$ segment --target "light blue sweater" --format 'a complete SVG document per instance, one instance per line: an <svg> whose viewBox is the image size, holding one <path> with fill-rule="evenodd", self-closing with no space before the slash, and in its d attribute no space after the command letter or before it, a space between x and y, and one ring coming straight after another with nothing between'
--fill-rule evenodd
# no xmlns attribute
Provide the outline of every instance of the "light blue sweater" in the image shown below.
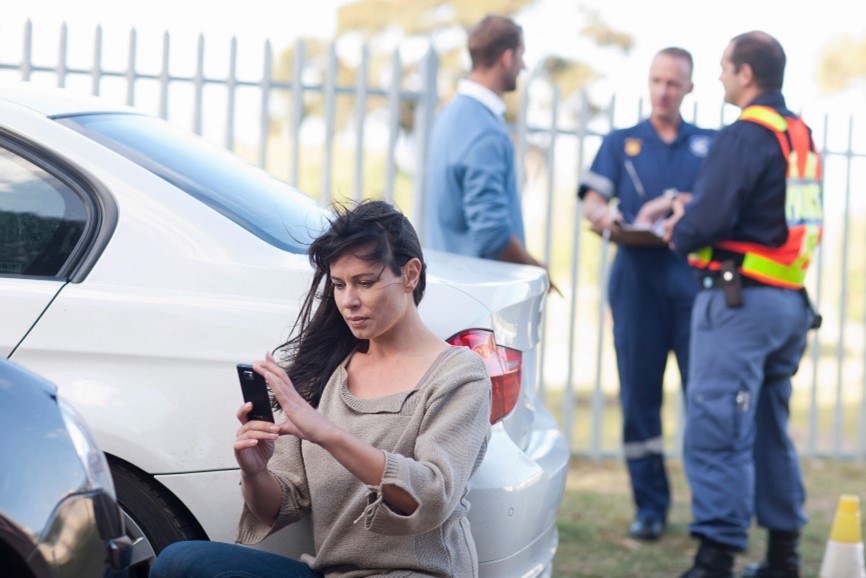
<svg viewBox="0 0 866 578"><path fill-rule="evenodd" d="M525 246L524 231L520 202L516 184L513 146L503 121L478 100L466 95L459 94L438 115L431 138L427 167L426 214L427 245L431 248L461 254L493 259L507 247L510 237L514 234Z"/></svg>

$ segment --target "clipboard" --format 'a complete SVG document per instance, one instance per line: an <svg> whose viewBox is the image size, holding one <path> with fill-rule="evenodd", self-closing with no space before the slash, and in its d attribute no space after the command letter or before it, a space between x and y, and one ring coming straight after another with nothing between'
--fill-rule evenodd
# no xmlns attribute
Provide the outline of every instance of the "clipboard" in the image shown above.
<svg viewBox="0 0 866 578"><path fill-rule="evenodd" d="M644 225L621 224L618 232L611 236L618 244L628 246L667 247L667 243L663 239L657 232L656 227Z"/></svg>
<svg viewBox="0 0 866 578"><path fill-rule="evenodd" d="M645 247L667 247L667 244L659 234L661 231L660 223L649 225L640 225L628 224L622 223L617 229L610 232L610 240L620 245L626 246ZM593 231L602 236L603 232L597 231Z"/></svg>

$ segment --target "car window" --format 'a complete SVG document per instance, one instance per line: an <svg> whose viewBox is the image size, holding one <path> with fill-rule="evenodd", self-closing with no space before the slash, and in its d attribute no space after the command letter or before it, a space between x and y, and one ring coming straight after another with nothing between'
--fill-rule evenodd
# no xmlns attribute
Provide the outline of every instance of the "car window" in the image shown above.
<svg viewBox="0 0 866 578"><path fill-rule="evenodd" d="M308 245L322 230L324 210L312 199L253 165L189 132L178 128L160 118L135 114L112 113L68 116L57 120L119 153L213 208L260 238L281 249L295 253L304 253Z"/></svg>
<svg viewBox="0 0 866 578"><path fill-rule="evenodd" d="M64 267L83 237L87 220L87 211L82 198L68 186L51 174L9 149L0 147L0 274L42 277L59 277L64 271Z"/></svg>

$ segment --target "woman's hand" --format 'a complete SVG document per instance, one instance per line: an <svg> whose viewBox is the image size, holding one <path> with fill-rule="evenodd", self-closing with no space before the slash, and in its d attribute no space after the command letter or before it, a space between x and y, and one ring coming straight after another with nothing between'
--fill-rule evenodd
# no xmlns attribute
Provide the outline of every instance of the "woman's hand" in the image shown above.
<svg viewBox="0 0 866 578"><path fill-rule="evenodd" d="M274 452L274 441L279 435L279 426L269 422L256 420L249 420L248 416L252 408L252 402L247 402L240 407L236 415L242 426L237 432L235 441L233 446L236 459L245 478L252 478L267 470L268 463Z"/></svg>
<svg viewBox="0 0 866 578"><path fill-rule="evenodd" d="M234 445L234 453L241 470L242 482L241 488L245 503L252 513L265 524L272 525L280 508L282 491L278 482L268 470L268 463L274 453L275 441L279 435L279 426L266 421L247 419L252 409L252 402L247 402L238 409L237 416L242 425L237 433Z"/></svg>
<svg viewBox="0 0 866 578"><path fill-rule="evenodd" d="M289 434L320 445L336 430L335 426L312 407L297 391L286 372L275 362L270 354L266 352L266 360L253 363L254 370L261 374L277 400L286 418L277 428L280 435Z"/></svg>
<svg viewBox="0 0 866 578"><path fill-rule="evenodd" d="M344 467L363 483L370 486L381 485L385 464L385 454L374 446L342 431L314 408L298 393L287 374L273 359L270 354L266 354L266 360L252 364L253 368L262 375L279 403L286 418L279 426L279 435L289 434L319 445L328 452ZM384 501L397 510L410 514L418 507L417 501L405 490L393 484L387 484L382 487Z"/></svg>

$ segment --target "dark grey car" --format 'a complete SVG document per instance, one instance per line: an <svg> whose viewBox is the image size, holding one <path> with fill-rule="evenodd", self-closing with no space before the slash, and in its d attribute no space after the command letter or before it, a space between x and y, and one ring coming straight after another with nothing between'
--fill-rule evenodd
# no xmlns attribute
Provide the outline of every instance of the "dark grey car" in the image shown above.
<svg viewBox="0 0 866 578"><path fill-rule="evenodd" d="M107 463L83 422L57 395L57 387L33 373L0 358L0 578L101 578L125 576L132 557L132 545L126 536Z"/></svg>

